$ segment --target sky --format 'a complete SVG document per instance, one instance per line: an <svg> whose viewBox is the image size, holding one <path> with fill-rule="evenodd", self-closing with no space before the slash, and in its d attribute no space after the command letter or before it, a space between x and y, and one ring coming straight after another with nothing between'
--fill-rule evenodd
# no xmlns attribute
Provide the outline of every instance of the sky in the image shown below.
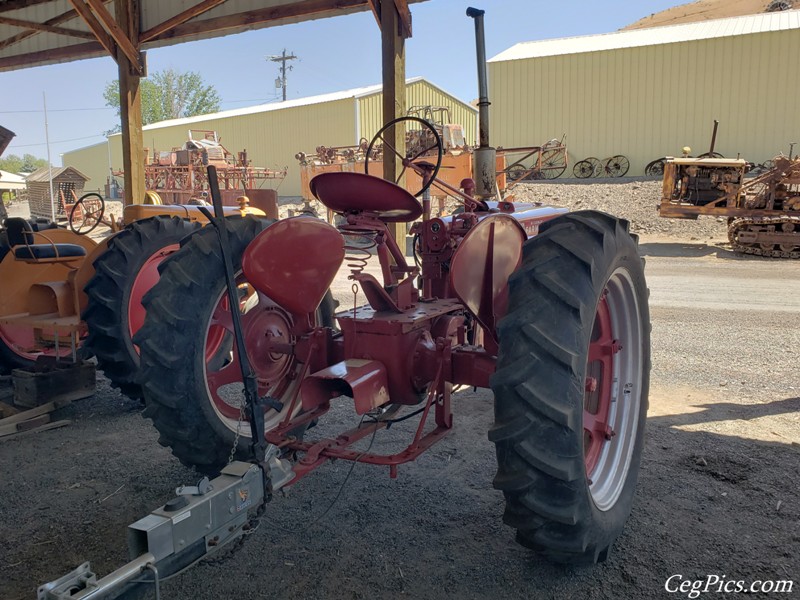
<svg viewBox="0 0 800 600"><path fill-rule="evenodd" d="M268 61L267 56L280 54L284 49L298 57L288 74L287 99L293 99L381 83L380 32L371 11L357 14L253 31L147 51L148 68L151 73L169 68L197 72L220 93L222 111L280 100L279 91L274 88L280 64ZM485 20L487 59L520 42L612 32L650 14L684 3L680 0L574 0L562 3L537 0L431 0L411 5L414 35L406 41L406 77L421 76L467 103L478 96L473 20L464 15L470 5L486 10ZM117 78L116 63L109 57L92 59L0 73L0 124L17 134L4 154L28 154L47 159L47 137L52 164L61 165L61 153L105 141L103 132L111 129L119 122L115 110L106 106L102 94L107 83ZM45 122L44 102L47 108L47 128Z"/></svg>

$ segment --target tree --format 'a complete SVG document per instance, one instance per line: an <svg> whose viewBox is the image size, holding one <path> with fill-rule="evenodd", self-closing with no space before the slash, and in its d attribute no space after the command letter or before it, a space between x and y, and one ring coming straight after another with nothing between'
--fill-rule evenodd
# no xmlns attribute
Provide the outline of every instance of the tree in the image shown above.
<svg viewBox="0 0 800 600"><path fill-rule="evenodd" d="M199 72L190 72L180 73L172 69L167 69L155 73L149 77L141 80L139 85L142 108L142 121L144 125L171 119L212 113L220 110L220 97L214 86L205 84ZM107 82L103 95L107 105L117 109L117 114L120 115L120 102L118 81ZM113 129L107 133L114 133L120 131L120 124Z"/></svg>
<svg viewBox="0 0 800 600"><path fill-rule="evenodd" d="M30 154L25 154L21 157L12 154L0 159L0 169L12 173L29 173L48 165L47 161L36 157Z"/></svg>

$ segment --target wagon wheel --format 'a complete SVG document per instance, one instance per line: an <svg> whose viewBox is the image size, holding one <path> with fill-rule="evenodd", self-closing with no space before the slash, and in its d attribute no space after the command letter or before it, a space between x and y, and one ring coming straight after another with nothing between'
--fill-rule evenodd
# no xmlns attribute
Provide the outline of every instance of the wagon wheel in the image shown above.
<svg viewBox="0 0 800 600"><path fill-rule="evenodd" d="M557 562L578 564L604 561L631 512L642 450L648 400L650 360L650 324L643 265L626 222L596 211L578 211L546 222L537 236L526 241L522 263L509 280L508 312L498 327L500 344L497 367L490 383L495 397L495 422L488 436L495 443L498 468L493 485L504 492L506 505L504 522L517 530L517 541Z"/></svg>
<svg viewBox="0 0 800 600"><path fill-rule="evenodd" d="M549 180L558 178L566 171L567 165L567 160L565 152L560 149L543 149L541 157L541 168L539 172L540 178Z"/></svg>
<svg viewBox="0 0 800 600"><path fill-rule="evenodd" d="M656 176L660 177L663 176L666 159L663 157L652 161L646 165L645 170L645 174L651 176Z"/></svg>
<svg viewBox="0 0 800 600"><path fill-rule="evenodd" d="M593 173L592 177L600 177L602 173L603 169L603 163L598 159L594 157L590 157L585 159L592 164L593 168Z"/></svg>
<svg viewBox="0 0 800 600"><path fill-rule="evenodd" d="M697 158L726 158L721 153L715 152L707 152L698 156Z"/></svg>
<svg viewBox="0 0 800 600"><path fill-rule="evenodd" d="M605 165L605 173L610 177L623 177L628 171L630 167L629 159L622 155L616 155L606 160Z"/></svg>
<svg viewBox="0 0 800 600"><path fill-rule="evenodd" d="M80 235L85 235L91 232L101 223L104 212L105 206L104 198L98 193L91 192L81 196L71 209L68 220L69 228L74 232Z"/></svg>
<svg viewBox="0 0 800 600"><path fill-rule="evenodd" d="M530 177L529 169L525 167L521 164L512 165L506 169L506 174L509 180L514 181L519 181L527 177Z"/></svg>
<svg viewBox="0 0 800 600"><path fill-rule="evenodd" d="M585 159L576 163L573 168L573 173L575 177L583 179L593 177L595 170L594 165L589 159Z"/></svg>
<svg viewBox="0 0 800 600"><path fill-rule="evenodd" d="M443 146L441 138L435 128L426 120L416 117L405 116L392 120L381 128L370 141L365 158L365 173L369 174L369 164L373 149L379 143L383 149L383 159L386 160L387 156L393 156L399 158L403 165L394 182L398 185L405 171L414 164L424 162L430 163L433 156L429 153L436 151L435 165L427 184L423 184L421 189L412 194L418 197L429 188L441 168L443 156ZM408 142L402 153L384 138L384 134L395 126L399 124L404 134L408 131L407 127L411 123L417 123L421 128L423 133L420 137L425 141L420 148L408 148ZM387 148L391 152L386 152Z"/></svg>

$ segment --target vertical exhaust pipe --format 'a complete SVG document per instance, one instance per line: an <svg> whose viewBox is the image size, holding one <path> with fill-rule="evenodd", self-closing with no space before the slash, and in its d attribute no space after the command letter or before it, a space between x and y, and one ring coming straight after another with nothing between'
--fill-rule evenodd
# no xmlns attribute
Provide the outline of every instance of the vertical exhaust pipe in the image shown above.
<svg viewBox="0 0 800 600"><path fill-rule="evenodd" d="M475 195L482 199L495 197L496 179L496 150L489 145L489 107L485 44L484 25L483 18L486 11L469 7L466 12L467 16L474 19L475 23L476 49L478 73L479 97L479 146L473 155L473 178L476 184Z"/></svg>
<svg viewBox="0 0 800 600"><path fill-rule="evenodd" d="M719 120L714 120L713 132L709 152L709 154L713 154L715 150L716 138L719 124Z"/></svg>

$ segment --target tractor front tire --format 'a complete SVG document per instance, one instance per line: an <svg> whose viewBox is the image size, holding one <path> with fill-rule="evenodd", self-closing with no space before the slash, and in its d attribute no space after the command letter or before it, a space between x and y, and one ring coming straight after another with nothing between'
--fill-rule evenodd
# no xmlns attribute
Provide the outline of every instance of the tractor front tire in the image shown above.
<svg viewBox="0 0 800 600"><path fill-rule="evenodd" d="M496 445L498 469L493 485L506 496L505 523L517 530L517 541L558 563L591 564L604 560L631 512L643 444L648 398L650 362L650 327L647 288L635 238L628 231L628 223L595 211L576 211L543 224L540 234L525 243L521 265L509 280L509 310L499 325L499 357L491 383L495 398L495 422L488 436Z"/></svg>
<svg viewBox="0 0 800 600"><path fill-rule="evenodd" d="M135 379L139 366L139 352L131 339L143 322L141 299L158 277L156 268L165 257L177 250L182 239L198 230L200 225L178 217L155 216L132 223L111 239L107 250L94 261L95 274L85 288L89 303L81 316L88 326L87 349L97 357L98 366L115 387L131 398L142 398L141 389Z"/></svg>

